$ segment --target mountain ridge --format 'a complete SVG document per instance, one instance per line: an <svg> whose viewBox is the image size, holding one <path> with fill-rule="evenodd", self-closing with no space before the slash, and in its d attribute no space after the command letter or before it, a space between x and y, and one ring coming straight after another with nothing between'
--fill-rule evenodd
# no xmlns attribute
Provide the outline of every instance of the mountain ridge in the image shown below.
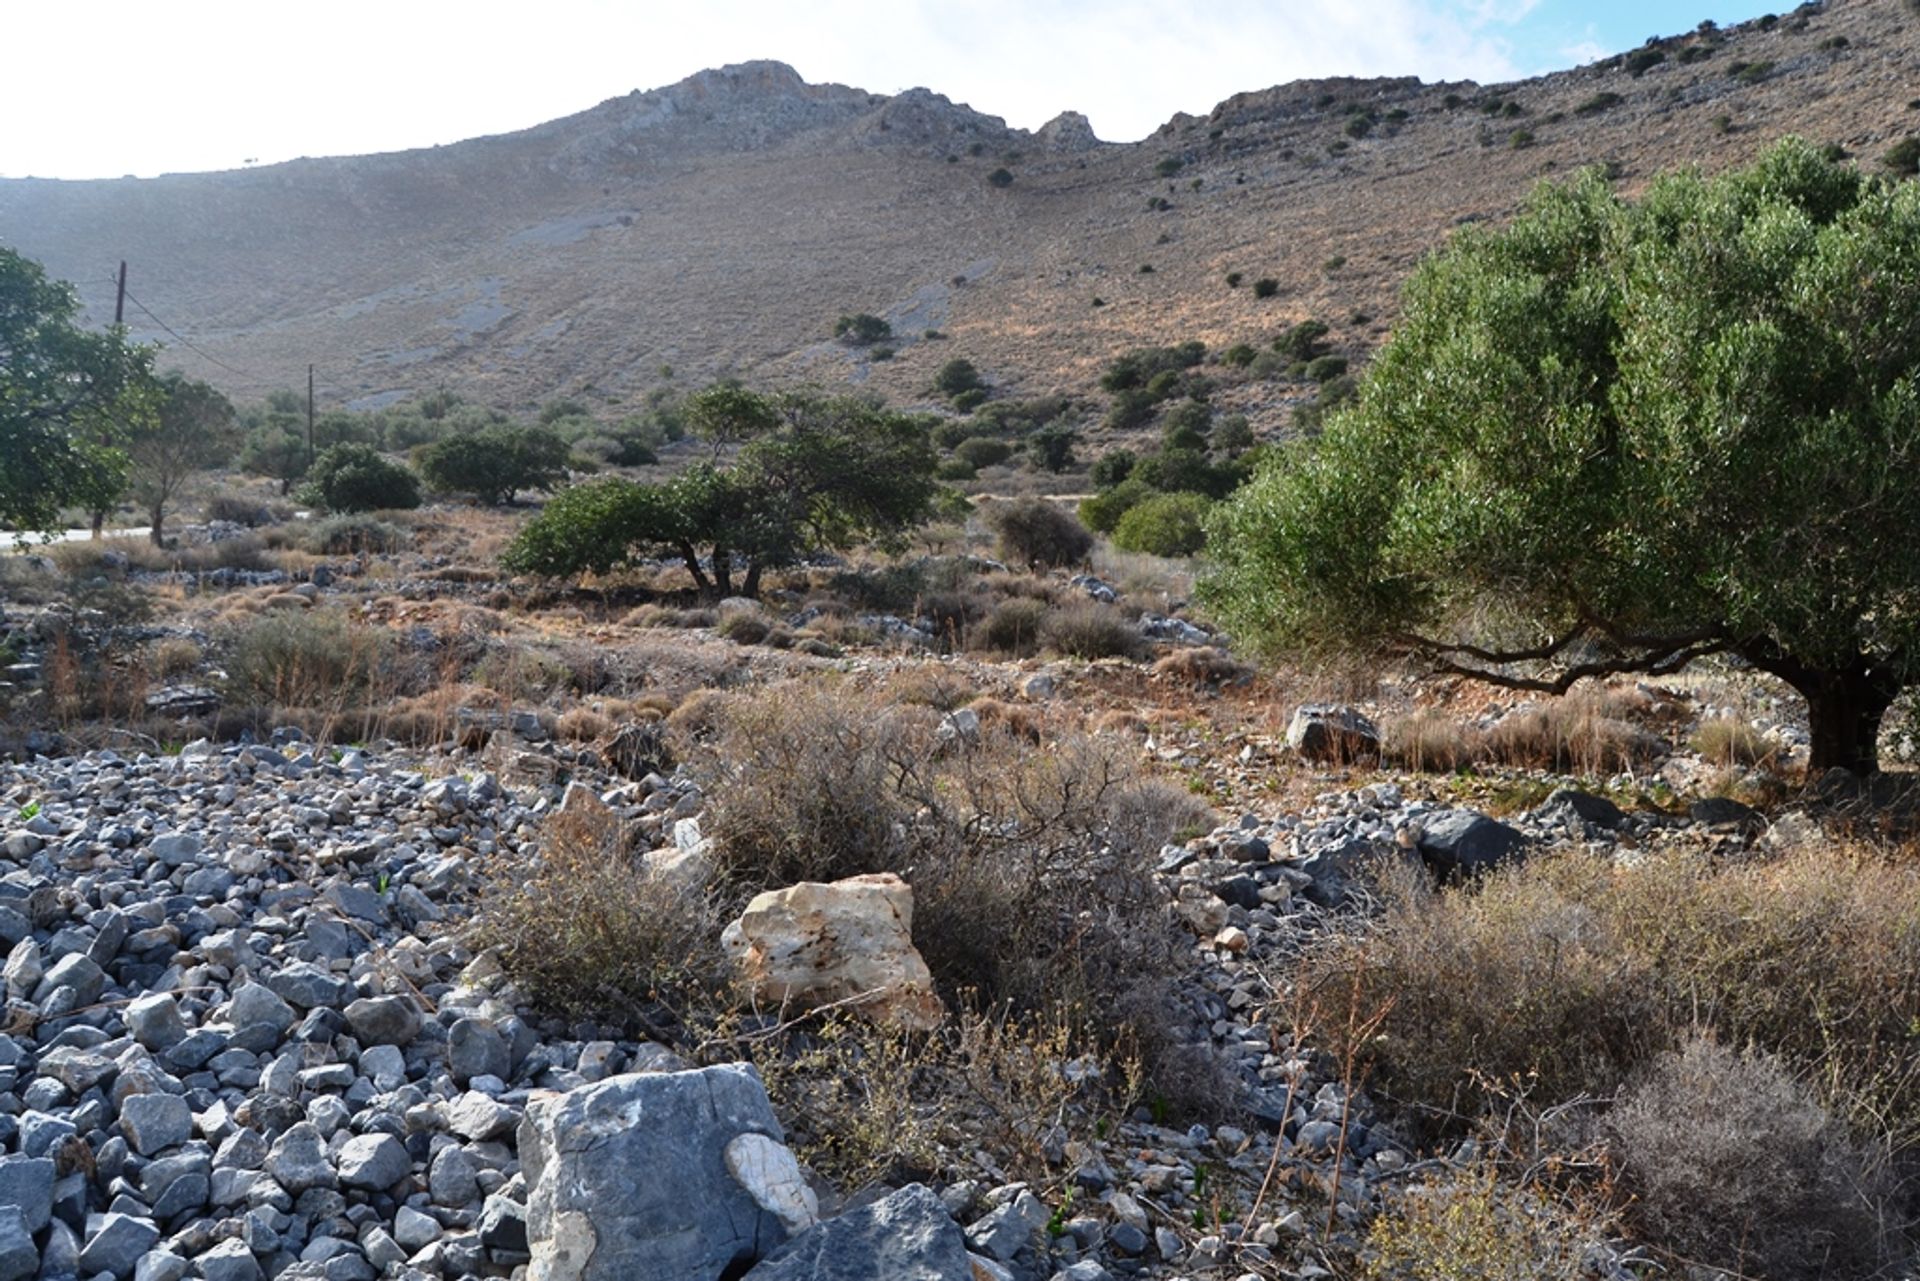
<svg viewBox="0 0 1920 1281"><path fill-rule="evenodd" d="M135 308L132 332L171 344L161 359L247 398L299 380L313 361L334 404L375 405L439 386L516 409L565 393L617 411L655 386L732 375L772 385L868 386L909 403L922 399L937 363L964 354L1010 392L1088 391L1100 365L1124 347L1189 339L1256 344L1308 314L1334 322L1338 341L1360 352L1384 335L1405 272L1457 223L1505 217L1534 181L1606 163L1630 187L1671 164L1738 164L1786 132L1838 143L1870 165L1889 142L1920 127L1906 100L1916 80L1916 25L1900 0L1840 0L1774 21L1674 36L1633 57L1505 85L1425 84L1412 77L1313 80L1232 94L1205 115L1178 114L1141 143L1104 143L1072 112L1029 132L922 87L891 95L805 81L787 64L763 61L717 68L524 129L430 148L148 179L0 180L0 239L75 283L95 319L110 311L114 263L130 260L133 296L192 344L186 348ZM888 316L899 336L892 361L830 341L834 317L859 310ZM1264 426L1281 420L1289 393L1256 387L1238 404ZM1264 300L1247 286L1263 276L1276 284Z"/></svg>

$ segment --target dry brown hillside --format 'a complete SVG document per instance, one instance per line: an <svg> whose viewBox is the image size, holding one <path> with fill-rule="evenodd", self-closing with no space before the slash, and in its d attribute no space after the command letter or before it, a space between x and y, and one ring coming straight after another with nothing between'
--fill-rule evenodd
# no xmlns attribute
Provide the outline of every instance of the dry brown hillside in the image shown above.
<svg viewBox="0 0 1920 1281"><path fill-rule="evenodd" d="M1350 79L1298 83L1232 97L1204 117L1178 116L1141 144L1103 145L1071 114L1031 135L921 89L886 98L843 86L808 85L778 62L729 67L515 134L402 153L144 180L0 182L0 239L76 282L96 319L110 311L113 264L129 259L135 297L217 363L203 360L132 310L134 333L170 342L167 360L247 398L299 380L312 360L330 402L375 405L442 384L511 407L565 393L624 403L672 371L682 386L725 372L767 382L865 383L906 402L922 398L938 363L965 354L998 383L1029 392L1089 388L1098 366L1123 347L1196 338L1215 344L1258 341L1311 314L1352 344L1375 342L1390 320L1397 283L1457 223L1505 216L1537 178L1608 162L1629 189L1663 166L1736 164L1788 132L1840 144L1867 166L1920 125L1920 20L1903 0L1841 0L1725 31L1688 33L1657 45L1665 60L1635 71L1620 61L1503 86ZM887 315L901 339L895 360L873 364L828 339L836 315L864 310ZM1280 286L1263 302L1249 286L1263 276Z"/></svg>

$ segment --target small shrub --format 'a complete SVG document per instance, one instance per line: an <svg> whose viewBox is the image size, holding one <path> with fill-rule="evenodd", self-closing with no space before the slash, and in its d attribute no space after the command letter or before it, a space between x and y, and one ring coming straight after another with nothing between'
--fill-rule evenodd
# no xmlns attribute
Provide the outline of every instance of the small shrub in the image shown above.
<svg viewBox="0 0 1920 1281"><path fill-rule="evenodd" d="M247 623L231 639L226 663L229 695L235 702L272 708L344 709L361 705L369 696L392 651L391 635L383 628L352 623L343 613L330 610L280 610Z"/></svg>
<svg viewBox="0 0 1920 1281"><path fill-rule="evenodd" d="M1202 495L1193 493L1157 494L1135 505L1118 520L1112 535L1114 546L1122 550L1170 558L1194 556L1204 547L1206 540L1204 520L1213 503Z"/></svg>
<svg viewBox="0 0 1920 1281"><path fill-rule="evenodd" d="M988 176L988 183L996 188L1008 188L1014 181L1014 175L1004 167L1000 167L993 170Z"/></svg>
<svg viewBox="0 0 1920 1281"><path fill-rule="evenodd" d="M1110 451L1094 461L1090 471L1090 478L1098 489L1108 489L1121 483L1130 475L1137 461L1137 456L1130 450L1122 448Z"/></svg>
<svg viewBox="0 0 1920 1281"><path fill-rule="evenodd" d="M1306 379L1317 384L1324 384L1346 373L1349 367L1349 361L1345 356L1327 355L1314 358L1307 362L1304 374Z"/></svg>
<svg viewBox="0 0 1920 1281"><path fill-rule="evenodd" d="M1523 128L1514 130L1509 136L1509 144L1512 149L1523 149L1534 145L1537 137L1532 130Z"/></svg>
<svg viewBox="0 0 1920 1281"><path fill-rule="evenodd" d="M421 501L418 477L406 467L389 461L370 446L352 443L336 445L320 453L309 472L303 496L335 513L418 507Z"/></svg>
<svg viewBox="0 0 1920 1281"><path fill-rule="evenodd" d="M1279 283L1275 278L1264 277L1255 281L1253 288L1254 296L1260 299L1268 299L1274 297L1279 292Z"/></svg>
<svg viewBox="0 0 1920 1281"><path fill-rule="evenodd" d="M227 522L255 528L287 519L291 514L290 510L238 494L223 491L210 496L203 508L204 519L210 522Z"/></svg>
<svg viewBox="0 0 1920 1281"><path fill-rule="evenodd" d="M1740 766L1751 767L1769 762L1778 756L1778 750L1747 722L1724 716L1703 721L1693 736L1690 745L1697 754L1710 763L1724 767Z"/></svg>
<svg viewBox="0 0 1920 1281"><path fill-rule="evenodd" d="M1137 627L1123 614L1112 606L1089 601L1061 607L1049 613L1041 630L1041 641L1045 647L1066 656L1090 660L1106 658L1138 658L1146 651L1146 644Z"/></svg>
<svg viewBox="0 0 1920 1281"><path fill-rule="evenodd" d="M1345 255L1334 255L1326 260L1322 265L1324 270L1328 272L1334 272L1345 266L1348 260Z"/></svg>
<svg viewBox="0 0 1920 1281"><path fill-rule="evenodd" d="M1920 175L1920 137L1909 136L1896 143L1882 155L1882 165L1891 172L1904 176Z"/></svg>
<svg viewBox="0 0 1920 1281"><path fill-rule="evenodd" d="M1367 1229L1366 1281L1524 1281L1584 1277L1591 1248L1615 1234L1611 1214L1552 1189L1517 1185L1501 1179L1496 1166L1490 1163L1433 1177L1392 1199Z"/></svg>
<svg viewBox="0 0 1920 1281"><path fill-rule="evenodd" d="M1225 277L1225 282L1230 289L1239 287L1244 277L1242 272L1236 270L1228 272Z"/></svg>
<svg viewBox="0 0 1920 1281"><path fill-rule="evenodd" d="M305 545L314 553L324 555L384 555L396 553L410 545L411 536L409 532L393 524L360 513L328 517L312 524L306 532Z"/></svg>
<svg viewBox="0 0 1920 1281"><path fill-rule="evenodd" d="M1167 157L1160 160L1155 166L1155 172L1158 177L1167 178L1174 176L1184 167L1184 161L1177 157Z"/></svg>
<svg viewBox="0 0 1920 1281"><path fill-rule="evenodd" d="M1696 1260L1779 1279L1879 1275L1898 1260L1886 1233L1888 1185L1873 1157L1778 1060L1762 1054L1737 1052L1697 1036L1677 1052L1663 1054L1608 1119L1624 1178L1636 1196L1632 1212L1639 1226L1656 1241Z"/></svg>
<svg viewBox="0 0 1920 1281"><path fill-rule="evenodd" d="M1623 64L1628 73L1635 78L1641 77L1650 69L1667 61L1667 55L1664 50L1656 48L1640 48L1625 55Z"/></svg>
<svg viewBox="0 0 1920 1281"><path fill-rule="evenodd" d="M1226 651L1210 647L1197 647L1174 651L1153 663L1152 675L1179 683L1197 686L1215 686L1240 683L1251 678L1255 672L1252 667L1235 659Z"/></svg>
<svg viewBox="0 0 1920 1281"><path fill-rule="evenodd" d="M970 639L974 648L996 651L1024 657L1036 652L1048 611L1046 602L1034 599L1017 598L1002 602L976 627Z"/></svg>
<svg viewBox="0 0 1920 1281"><path fill-rule="evenodd" d="M956 394L952 399L953 408L962 413L969 413L986 403L990 394L985 388L974 388Z"/></svg>
<svg viewBox="0 0 1920 1281"><path fill-rule="evenodd" d="M1570 772L1586 776L1602 777L1645 764L1666 753L1666 743L1626 720L1604 694L1584 690L1508 714L1487 733L1485 741L1489 758L1514 767Z"/></svg>
<svg viewBox="0 0 1920 1281"><path fill-rule="evenodd" d="M983 512L983 520L996 536L1002 557L1017 564L1049 568L1078 564L1084 561L1093 548L1093 537L1070 512L1058 504L1039 497L1026 497L992 504Z"/></svg>
<svg viewBox="0 0 1920 1281"><path fill-rule="evenodd" d="M694 1006L718 1002L726 987L728 970L717 943L725 918L716 898L703 886L653 872L635 858L618 823L555 814L544 821L537 852L502 853L482 892L474 923L479 946L497 948L503 967L540 1007L563 1015L605 1019L637 1031L661 1036Z"/></svg>
<svg viewBox="0 0 1920 1281"><path fill-rule="evenodd" d="M988 437L974 437L961 441L954 449L954 457L974 469L997 465L1005 462L1013 455L1013 447L1008 442Z"/></svg>
<svg viewBox="0 0 1920 1281"><path fill-rule="evenodd" d="M531 489L549 492L566 477L571 448L565 439L548 428L501 426L448 436L415 451L414 461L427 485L438 492L472 493L483 505L496 506L511 502L518 491Z"/></svg>
<svg viewBox="0 0 1920 1281"><path fill-rule="evenodd" d="M942 365L933 379L933 389L944 396L953 397L969 391L982 389L987 385L972 362L963 358L955 358Z"/></svg>
<svg viewBox="0 0 1920 1281"><path fill-rule="evenodd" d="M1482 736L1474 729L1438 711L1426 710L1401 719L1390 721L1383 727L1382 758L1392 765L1419 772L1450 773L1478 762L1486 752Z"/></svg>
<svg viewBox="0 0 1920 1281"><path fill-rule="evenodd" d="M840 316L834 326L834 336L851 345L860 346L869 345L891 338L893 333L890 323L883 318L869 313L859 313Z"/></svg>
<svg viewBox="0 0 1920 1281"><path fill-rule="evenodd" d="M1250 344L1241 343L1229 347L1221 355L1222 363L1238 368L1244 368L1252 364L1258 354Z"/></svg>
<svg viewBox="0 0 1920 1281"><path fill-rule="evenodd" d="M719 635L738 644L747 645L759 644L767 640L773 629L772 621L758 612L746 610L731 610L722 615L716 628Z"/></svg>

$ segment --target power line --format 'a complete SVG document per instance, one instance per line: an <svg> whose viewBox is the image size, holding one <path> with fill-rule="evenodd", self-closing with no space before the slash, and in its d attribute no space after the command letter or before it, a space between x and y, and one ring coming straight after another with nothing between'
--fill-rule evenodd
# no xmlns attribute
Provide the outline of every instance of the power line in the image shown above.
<svg viewBox="0 0 1920 1281"><path fill-rule="evenodd" d="M211 355L180 333L156 314L132 292L115 280L115 284L123 290L125 298L131 302L157 326L181 345L212 365L248 381L251 385L272 390L290 389L292 385L289 380L272 378L242 369ZM357 394L328 379L319 378L320 383L340 395L350 397Z"/></svg>

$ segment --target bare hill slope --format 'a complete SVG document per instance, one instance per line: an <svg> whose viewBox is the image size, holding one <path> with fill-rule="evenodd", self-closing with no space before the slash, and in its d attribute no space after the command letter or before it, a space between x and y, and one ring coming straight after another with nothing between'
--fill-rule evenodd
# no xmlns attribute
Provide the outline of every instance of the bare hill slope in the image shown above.
<svg viewBox="0 0 1920 1281"><path fill-rule="evenodd" d="M905 400L919 399L939 362L966 354L995 381L1031 392L1084 388L1117 349L1162 341L1261 342L1289 322L1317 314L1351 343L1375 342L1390 321L1396 287L1414 261L1462 221L1506 216L1537 178L1608 162L1629 188L1664 166L1736 164L1787 132L1840 144L1872 167L1895 140L1920 131L1920 21L1902 0L1839 0L1770 22L1676 37L1635 58L1493 88L1396 80L1302 82L1233 97L1204 117L1178 116L1141 144L1104 145L1072 114L1029 134L922 89L889 97L804 81L779 62L721 68L524 131L424 150L144 180L0 180L0 239L76 282L96 319L110 313L114 263L131 261L134 296L211 359L183 347L134 309L134 333L170 343L165 359L247 398L299 380L312 360L333 403L371 404L442 384L511 407L565 393L625 402L672 371L680 384L727 372L768 382L865 383ZM880 364L828 340L836 315L862 310L887 315L899 336L897 358ZM1263 276L1279 285L1264 301L1249 286Z"/></svg>

